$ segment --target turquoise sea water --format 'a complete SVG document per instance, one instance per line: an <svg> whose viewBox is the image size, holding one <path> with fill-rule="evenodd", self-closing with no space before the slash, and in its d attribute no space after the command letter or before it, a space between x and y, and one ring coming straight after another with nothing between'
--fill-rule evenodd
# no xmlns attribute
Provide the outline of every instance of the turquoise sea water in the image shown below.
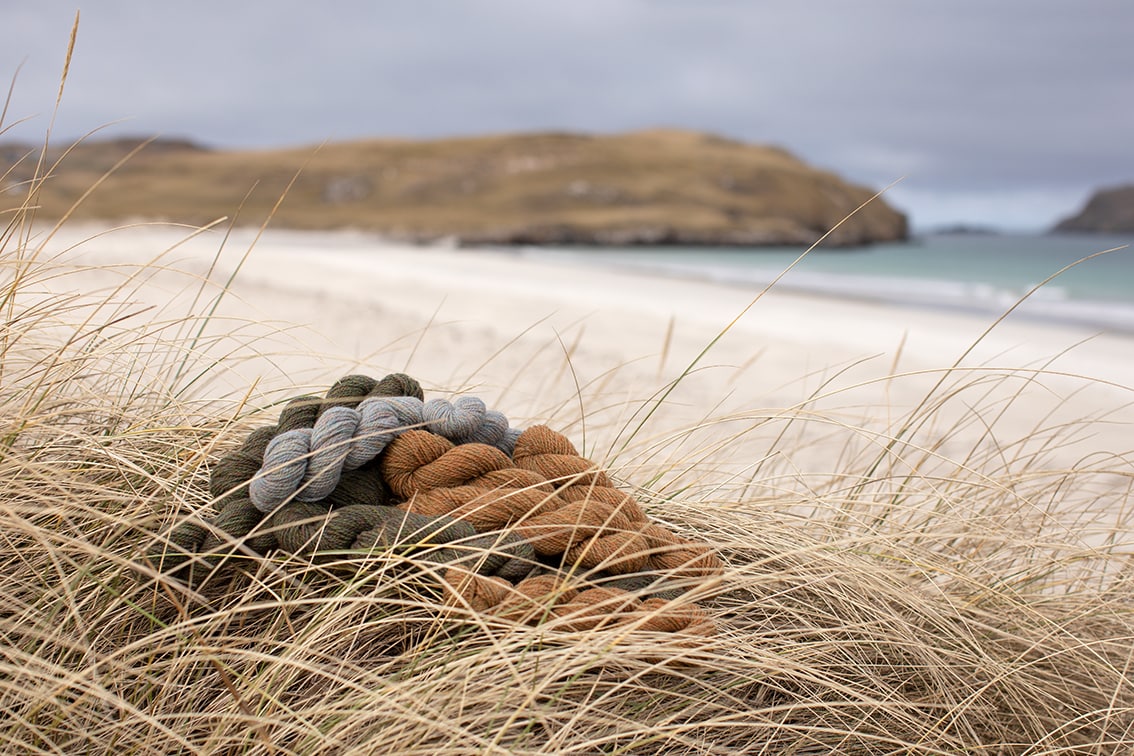
<svg viewBox="0 0 1134 756"><path fill-rule="evenodd" d="M1126 247L1083 262L1040 287L1011 316L1081 325L1100 330L1134 334L1134 236L1058 235L1047 236L948 234L924 236L907 243L852 249L814 250L776 284L781 289L932 308L965 310L995 316L1004 312L1037 285L1066 266L1103 250ZM759 290L785 270L802 251L795 248L764 248L742 249L661 247L614 249L528 249L525 254L643 270L659 274L715 281Z"/></svg>

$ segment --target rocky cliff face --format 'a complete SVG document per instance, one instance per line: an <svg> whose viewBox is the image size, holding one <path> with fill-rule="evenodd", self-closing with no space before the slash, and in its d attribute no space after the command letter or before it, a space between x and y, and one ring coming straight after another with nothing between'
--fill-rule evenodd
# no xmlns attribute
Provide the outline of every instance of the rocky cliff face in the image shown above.
<svg viewBox="0 0 1134 756"><path fill-rule="evenodd" d="M240 221L259 224L286 193L272 220L272 226L305 229L355 228L419 242L449 237L465 244L680 245L808 245L838 225L825 245L857 245L906 239L907 218L878 198L855 212L874 192L809 166L781 149L745 144L700 133L662 130L607 136L555 133L523 134L429 141L372 140L279 151L214 151L186 143L148 145L124 163L72 212L73 217L92 219L156 218L203 224L240 211ZM89 143L70 153L37 192L41 217L59 217L135 143L121 140L111 143ZM35 161L25 161L7 180L17 180Z"/></svg>
<svg viewBox="0 0 1134 756"><path fill-rule="evenodd" d="M1077 214L1061 221L1052 230L1056 232L1134 233L1134 184L1098 190L1089 200L1084 208Z"/></svg>

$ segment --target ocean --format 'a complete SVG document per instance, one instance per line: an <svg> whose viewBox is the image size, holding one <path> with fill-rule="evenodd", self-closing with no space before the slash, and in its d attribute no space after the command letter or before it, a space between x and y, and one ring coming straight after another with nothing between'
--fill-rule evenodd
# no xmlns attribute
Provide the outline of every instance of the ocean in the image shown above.
<svg viewBox="0 0 1134 756"><path fill-rule="evenodd" d="M960 310L996 317L1024 299L1011 316L1074 325L1104 331L1134 334L1134 236L942 234L921 236L905 243L856 248L812 251L775 284L779 289L930 308ZM523 254L641 270L656 274L705 280L752 288L754 293L775 279L803 252L797 248L708 248L654 247L646 248L528 248ZM1064 267L1089 256L1115 248L1122 248L1084 261L1029 292Z"/></svg>

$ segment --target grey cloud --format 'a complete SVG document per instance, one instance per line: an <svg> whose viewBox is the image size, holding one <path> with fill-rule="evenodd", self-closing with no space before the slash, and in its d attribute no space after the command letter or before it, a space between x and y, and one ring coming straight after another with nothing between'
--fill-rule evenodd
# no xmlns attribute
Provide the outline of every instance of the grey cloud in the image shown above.
<svg viewBox="0 0 1134 756"><path fill-rule="evenodd" d="M780 144L807 160L876 186L905 174L921 196L971 192L983 196L1040 189L1063 197L1101 183L1134 179L1134 152L1127 144L1134 127L1134 53L1127 37L1134 24L1134 6L1126 0L955 0L947 4L885 0L855 4L834 0L748 2L652 0L578 0L567 4L522 0L302 3L222 3L212 0L185 6L106 0L85 13L56 135L71 138L104 123L131 118L108 132L179 134L231 146L302 144L373 135L430 136L544 128L608 131L666 125L705 129L748 140ZM51 1L0 10L0 70L13 70L26 55L13 106L14 114L50 113L73 9ZM43 118L11 133L43 133Z"/></svg>

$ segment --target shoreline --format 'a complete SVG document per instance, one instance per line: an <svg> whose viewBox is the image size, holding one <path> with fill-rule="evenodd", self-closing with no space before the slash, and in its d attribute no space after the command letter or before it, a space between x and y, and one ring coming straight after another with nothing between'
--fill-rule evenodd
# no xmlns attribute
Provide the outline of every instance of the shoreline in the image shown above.
<svg viewBox="0 0 1134 756"><path fill-rule="evenodd" d="M1071 273L1073 281L1054 275L1064 263L1109 251L1130 260L1128 237L1076 237L1073 245L1063 248L1062 261L1048 258L1053 243L1065 238L1034 234L1001 234L993 238L997 244L1021 245L1042 244L1041 264L1033 263L1009 277L994 261L992 274L984 280L942 269L932 261L927 270L906 260L923 256L921 243L879 245L870 250L887 257L888 263L866 262L862 267L840 265L854 253L820 248L810 251L795 269L785 273L806 250L798 249L749 250L736 256L717 249L676 250L683 256L671 256L665 247L652 250L613 248L600 252L587 249L531 248L520 252L538 259L574 260L601 267L665 277L687 279L757 290L780 278L774 286L780 291L922 310L971 314L992 321L1012 309L1011 319L1026 319L1042 324L1096 330L1134 337L1134 299L1128 292L1116 297L1113 284L1105 286L1101 296L1083 296L1085 282L1122 280L1127 274L1134 275L1134 267L1112 257L1089 265L1106 264L1101 273L1080 268ZM1049 274L1053 279L1035 291L1030 290ZM936 252L945 256L954 251L948 246ZM988 253L994 260L1002 249L993 248ZM973 260L964 260L960 271Z"/></svg>
<svg viewBox="0 0 1134 756"><path fill-rule="evenodd" d="M1080 314L1071 320L1066 312L1058 314L1036 309L1050 306L1051 302L1040 300L1031 299L982 305L945 301L921 301L913 295L902 297L886 297L864 292L847 291L835 292L828 288L798 283L786 277L774 283L777 290L800 296L868 304L912 310L977 317L991 322L1002 316L1028 321L1037 324L1071 329L1094 330L1116 336L1134 338L1134 306L1112 301L1088 302L1081 300L1056 302L1066 308ZM620 265L616 262L595 261L591 263L633 274L702 282L751 291L760 285L756 282L736 281L707 273L679 272L645 266ZM1113 318L1114 310L1120 310L1125 317L1120 321ZM519 251L519 255L531 254L531 251ZM535 255L545 254L540 249Z"/></svg>

